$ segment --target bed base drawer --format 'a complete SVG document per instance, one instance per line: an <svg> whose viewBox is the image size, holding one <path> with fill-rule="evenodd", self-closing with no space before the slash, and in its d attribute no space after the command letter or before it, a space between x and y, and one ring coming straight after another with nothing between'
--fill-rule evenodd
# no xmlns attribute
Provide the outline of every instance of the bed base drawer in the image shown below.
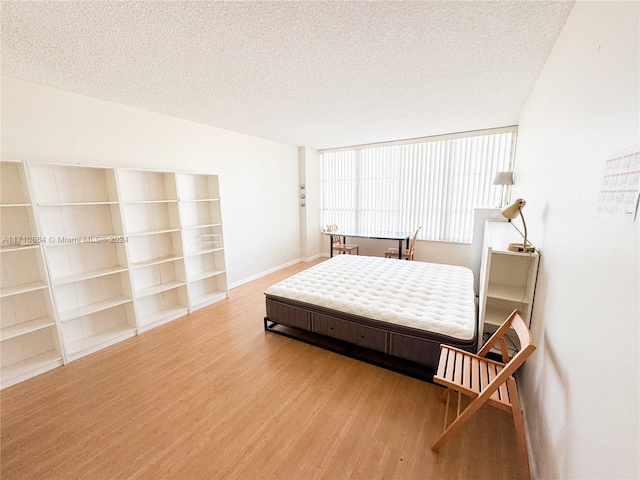
<svg viewBox="0 0 640 480"><path fill-rule="evenodd" d="M326 315L312 313L311 324L313 332L317 333L348 342L355 345L387 353L388 336L385 331L361 325Z"/></svg>

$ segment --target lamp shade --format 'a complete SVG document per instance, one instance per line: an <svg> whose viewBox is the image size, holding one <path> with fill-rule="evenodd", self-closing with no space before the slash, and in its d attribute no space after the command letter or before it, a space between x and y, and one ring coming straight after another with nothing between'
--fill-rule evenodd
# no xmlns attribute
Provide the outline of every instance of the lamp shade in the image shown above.
<svg viewBox="0 0 640 480"><path fill-rule="evenodd" d="M514 183L513 176L513 172L509 171L505 171L507 172L498 172L496 173L493 181L493 185L513 185Z"/></svg>
<svg viewBox="0 0 640 480"><path fill-rule="evenodd" d="M504 217L511 220L517 217L522 209L526 204L526 200L519 198L513 202L501 209L501 213Z"/></svg>

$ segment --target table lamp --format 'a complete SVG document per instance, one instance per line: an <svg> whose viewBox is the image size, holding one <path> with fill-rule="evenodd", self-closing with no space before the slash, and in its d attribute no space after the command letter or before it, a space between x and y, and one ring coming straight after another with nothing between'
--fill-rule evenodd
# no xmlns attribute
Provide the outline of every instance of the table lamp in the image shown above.
<svg viewBox="0 0 640 480"><path fill-rule="evenodd" d="M524 199L520 198L501 209L502 214L506 219L512 220L520 215L523 223L524 231L524 240L522 244L516 243L510 243L508 247L509 251L522 252L534 252L535 250L534 246L527 245L527 229L522 210L527 203Z"/></svg>
<svg viewBox="0 0 640 480"><path fill-rule="evenodd" d="M509 171L505 171L503 172L498 172L496 173L493 181L493 185L497 185L502 186L500 205L498 206L500 207L504 206L504 197L505 191L508 185L514 185L513 172Z"/></svg>

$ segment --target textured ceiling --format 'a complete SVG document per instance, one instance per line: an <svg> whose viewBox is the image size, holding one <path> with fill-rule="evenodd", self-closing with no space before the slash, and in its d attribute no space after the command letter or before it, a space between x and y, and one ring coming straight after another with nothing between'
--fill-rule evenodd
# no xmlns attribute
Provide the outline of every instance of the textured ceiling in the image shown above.
<svg viewBox="0 0 640 480"><path fill-rule="evenodd" d="M517 124L520 112L574 3L566 1L415 1L285 1L253 2L183 1L16 1L2 1L2 74L8 76L259 137L295 145L325 148L401 139Z"/></svg>

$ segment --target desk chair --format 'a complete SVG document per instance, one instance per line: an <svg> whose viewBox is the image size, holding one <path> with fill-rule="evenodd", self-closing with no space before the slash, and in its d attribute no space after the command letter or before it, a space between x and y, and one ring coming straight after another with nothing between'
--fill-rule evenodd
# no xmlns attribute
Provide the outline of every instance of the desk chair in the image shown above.
<svg viewBox="0 0 640 480"><path fill-rule="evenodd" d="M447 404L445 413L444 430L432 447L433 451L438 452L454 433L464 425L482 405L486 404L511 412L515 425L518 453L528 479L530 474L522 412L516 383L513 374L537 348L532 344L530 332L516 309L515 309L476 355L441 344L441 352L437 371L433 381L447 387L441 398ZM520 350L509 359L505 336L511 327L515 331L520 341ZM453 391L458 392L457 416L451 424L447 426L450 396ZM502 362L493 361L485 357L495 345L499 345ZM460 408L461 394L473 399L461 413Z"/></svg>
<svg viewBox="0 0 640 480"><path fill-rule="evenodd" d="M416 241L419 232L422 227L418 227L411 240L409 249L402 252L402 258L408 260L414 260L414 253ZM385 250L385 258L398 258L398 252L399 254L398 248L392 247Z"/></svg>
<svg viewBox="0 0 640 480"><path fill-rule="evenodd" d="M359 255L359 246L355 244L347 244L342 242L340 235L331 234L331 232L335 232L339 230L336 224L332 224L327 226L327 232L330 232L331 236L331 241L333 245L333 252L343 253L348 252L350 255L354 250L356 255Z"/></svg>

